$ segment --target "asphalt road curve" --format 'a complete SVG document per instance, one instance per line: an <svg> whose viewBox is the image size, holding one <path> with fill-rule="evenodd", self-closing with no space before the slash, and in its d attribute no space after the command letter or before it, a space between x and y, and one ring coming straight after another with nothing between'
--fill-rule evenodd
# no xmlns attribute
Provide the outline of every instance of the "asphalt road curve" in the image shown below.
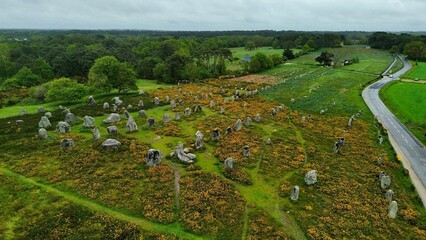
<svg viewBox="0 0 426 240"><path fill-rule="evenodd" d="M379 81L374 83L363 90L362 97L372 112L377 117L378 121L382 123L383 127L387 129L391 142L397 154L410 163L412 169L417 176L418 177L410 175L414 184L425 205L426 201L426 177L426 150L422 143L417 140L413 135L389 110L384 104L379 97L379 90L388 83L398 78L410 69L411 67L410 63L400 56L396 56L403 61L404 65L403 69L393 74L394 75L385 76ZM421 185L415 182L419 180Z"/></svg>

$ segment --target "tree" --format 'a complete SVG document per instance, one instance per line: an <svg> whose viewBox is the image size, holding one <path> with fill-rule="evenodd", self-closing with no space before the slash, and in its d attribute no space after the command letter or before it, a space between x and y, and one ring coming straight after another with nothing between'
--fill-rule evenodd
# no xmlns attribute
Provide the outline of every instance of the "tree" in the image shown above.
<svg viewBox="0 0 426 240"><path fill-rule="evenodd" d="M22 67L13 77L6 80L3 85L7 87L29 87L37 85L40 83L40 77L32 72L28 67Z"/></svg>
<svg viewBox="0 0 426 240"><path fill-rule="evenodd" d="M285 49L283 53L283 57L286 57L287 60L291 60L295 58L295 56L292 50L288 48L286 49Z"/></svg>
<svg viewBox="0 0 426 240"><path fill-rule="evenodd" d="M405 45L403 53L407 55L409 59L415 60L416 62L425 58L426 58L425 49L425 43L420 41L413 41Z"/></svg>
<svg viewBox="0 0 426 240"><path fill-rule="evenodd" d="M120 63L115 57L111 56L106 56L97 59L92 67L89 72L89 85L108 93L115 89L121 92L129 90L137 90L136 81L136 75L133 69L130 64L124 63Z"/></svg>
<svg viewBox="0 0 426 240"><path fill-rule="evenodd" d="M245 45L245 49L249 51L251 51L255 49L256 47L255 43L252 41L247 41L247 43Z"/></svg>
<svg viewBox="0 0 426 240"><path fill-rule="evenodd" d="M283 63L283 57L282 57L278 54L275 54L271 55L271 58L274 64L274 66L276 66Z"/></svg>
<svg viewBox="0 0 426 240"><path fill-rule="evenodd" d="M53 79L54 76L53 69L50 65L44 58L40 57L34 61L34 62L31 67L32 71L39 76L44 80L49 80Z"/></svg>
<svg viewBox="0 0 426 240"><path fill-rule="evenodd" d="M79 84L77 81L67 78L59 78L61 79L56 79L48 83L48 89L46 95L46 101L50 102L51 101L61 101L70 102L78 100L87 95L88 91L87 87L83 84Z"/></svg>
<svg viewBox="0 0 426 240"><path fill-rule="evenodd" d="M315 58L315 61L319 62L319 63L324 65L327 66L331 66L331 63L332 65L334 55L333 54L326 51L324 52L322 52L321 55Z"/></svg>

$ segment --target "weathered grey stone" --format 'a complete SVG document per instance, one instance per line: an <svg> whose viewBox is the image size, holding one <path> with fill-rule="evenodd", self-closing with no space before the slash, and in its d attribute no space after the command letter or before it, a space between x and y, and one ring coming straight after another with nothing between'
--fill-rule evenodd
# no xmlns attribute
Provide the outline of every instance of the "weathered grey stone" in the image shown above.
<svg viewBox="0 0 426 240"><path fill-rule="evenodd" d="M203 147L204 146L203 139L204 135L199 131L197 131L195 135L196 136L195 147L197 149L199 149Z"/></svg>
<svg viewBox="0 0 426 240"><path fill-rule="evenodd" d="M353 115L349 118L348 125L350 127L351 127L353 122L355 118L355 115Z"/></svg>
<svg viewBox="0 0 426 240"><path fill-rule="evenodd" d="M157 97L155 97L154 100L155 105L159 105L160 103L160 99Z"/></svg>
<svg viewBox="0 0 426 240"><path fill-rule="evenodd" d="M284 107L285 106L281 105L277 107L277 111L283 111Z"/></svg>
<svg viewBox="0 0 426 240"><path fill-rule="evenodd" d="M271 111L271 115L274 116L276 116L277 112L274 107Z"/></svg>
<svg viewBox="0 0 426 240"><path fill-rule="evenodd" d="M21 116L21 117L26 115L27 113L24 109L20 109L19 116Z"/></svg>
<svg viewBox="0 0 426 240"><path fill-rule="evenodd" d="M68 113L70 113L70 110L66 108L62 111L62 113L65 117Z"/></svg>
<svg viewBox="0 0 426 240"><path fill-rule="evenodd" d="M165 116L164 114L162 119L164 123L166 123L170 122L171 118L169 114L165 114Z"/></svg>
<svg viewBox="0 0 426 240"><path fill-rule="evenodd" d="M114 97L112 100L117 107L119 107L123 102L118 98L120 97Z"/></svg>
<svg viewBox="0 0 426 240"><path fill-rule="evenodd" d="M398 206L396 201L392 201L389 206L388 217L393 219L396 218L398 210Z"/></svg>
<svg viewBox="0 0 426 240"><path fill-rule="evenodd" d="M103 142L102 142L101 146L107 149L117 149L120 145L121 147L121 143L118 141L114 139L107 139Z"/></svg>
<svg viewBox="0 0 426 240"><path fill-rule="evenodd" d="M169 102L170 99L168 95L166 95L165 98L165 102Z"/></svg>
<svg viewBox="0 0 426 240"><path fill-rule="evenodd" d="M215 106L215 102L212 100L211 99L209 106L210 104L210 108L213 108Z"/></svg>
<svg viewBox="0 0 426 240"><path fill-rule="evenodd" d="M171 157L174 157L178 159L183 162L188 163L193 163L193 161L196 157L197 156L188 152L185 152L184 148L183 143L179 142L179 144L175 147L174 151L171 155Z"/></svg>
<svg viewBox="0 0 426 240"><path fill-rule="evenodd" d="M69 138L65 139L62 139L60 145L61 145L61 149L65 150L71 148L75 146L74 140Z"/></svg>
<svg viewBox="0 0 426 240"><path fill-rule="evenodd" d="M87 102L88 105L95 105L96 103L96 102L93 97L94 96L89 96Z"/></svg>
<svg viewBox="0 0 426 240"><path fill-rule="evenodd" d="M295 99L293 98L289 101L293 104L295 101Z"/></svg>
<svg viewBox="0 0 426 240"><path fill-rule="evenodd" d="M138 103L138 107L142 108L143 106L144 108L144 104L143 100L140 100Z"/></svg>
<svg viewBox="0 0 426 240"><path fill-rule="evenodd" d="M224 162L224 167L230 169L234 168L233 167L233 165L234 159L232 157L228 157Z"/></svg>
<svg viewBox="0 0 426 240"><path fill-rule="evenodd" d="M51 118L52 117L52 113L50 112L46 112L45 115L47 118Z"/></svg>
<svg viewBox="0 0 426 240"><path fill-rule="evenodd" d="M108 134L114 136L118 134L118 128L115 126L108 126L107 129Z"/></svg>
<svg viewBox="0 0 426 240"><path fill-rule="evenodd" d="M171 100L170 103L170 108L176 108L176 102L173 100Z"/></svg>
<svg viewBox="0 0 426 240"><path fill-rule="evenodd" d="M383 162L382 157L383 156L379 156L377 160L376 161L377 166L378 165L382 165Z"/></svg>
<svg viewBox="0 0 426 240"><path fill-rule="evenodd" d="M118 122L121 120L120 115L116 113L111 113L107 119L103 120L104 125L105 124L108 124Z"/></svg>
<svg viewBox="0 0 426 240"><path fill-rule="evenodd" d="M132 118L134 117L129 116L128 120L126 124L127 131L128 133L132 132L136 132L138 129L137 125L134 119Z"/></svg>
<svg viewBox="0 0 426 240"><path fill-rule="evenodd" d="M71 113L68 113L65 117L65 122L72 123L76 121L76 118L74 114L70 112Z"/></svg>
<svg viewBox="0 0 426 240"><path fill-rule="evenodd" d="M228 135L232 133L232 127L230 126L229 125L226 129L225 134Z"/></svg>
<svg viewBox="0 0 426 240"><path fill-rule="evenodd" d="M103 105L103 109L109 109L110 106L108 102L104 102Z"/></svg>
<svg viewBox="0 0 426 240"><path fill-rule="evenodd" d="M385 199L389 201L392 201L394 196L394 194L393 190L389 189L386 193L385 195Z"/></svg>
<svg viewBox="0 0 426 240"><path fill-rule="evenodd" d="M64 110L64 107L61 105L59 105L58 108L60 110Z"/></svg>
<svg viewBox="0 0 426 240"><path fill-rule="evenodd" d="M176 120L180 120L180 112L176 112L174 118Z"/></svg>
<svg viewBox="0 0 426 240"><path fill-rule="evenodd" d="M387 176L386 175L384 171L380 171L379 176L379 180L381 180L383 176Z"/></svg>
<svg viewBox="0 0 426 240"><path fill-rule="evenodd" d="M129 103L126 109L129 110L130 110L134 107L130 104Z"/></svg>
<svg viewBox="0 0 426 240"><path fill-rule="evenodd" d="M128 120L130 117L130 115L128 111L126 109L124 112L125 119Z"/></svg>
<svg viewBox="0 0 426 240"><path fill-rule="evenodd" d="M149 149L147 153L145 158L147 166L150 167L156 166L157 165L161 162L162 156L161 152L159 150L153 149Z"/></svg>
<svg viewBox="0 0 426 240"><path fill-rule="evenodd" d="M256 114L254 119L256 122L260 122L261 120L260 114Z"/></svg>
<svg viewBox="0 0 426 240"><path fill-rule="evenodd" d="M45 128L40 128L38 131L38 137L41 139L46 139L48 136L48 134Z"/></svg>
<svg viewBox="0 0 426 240"><path fill-rule="evenodd" d="M67 122L61 121L57 124L56 129L57 127L57 132L60 133L68 133L71 129L70 125Z"/></svg>
<svg viewBox="0 0 426 240"><path fill-rule="evenodd" d="M381 188L383 189L387 189L390 186L391 182L391 177L388 175L386 175L384 176L380 179Z"/></svg>
<svg viewBox="0 0 426 240"><path fill-rule="evenodd" d="M242 153L244 157L250 157L250 146L247 145L243 147L243 153Z"/></svg>
<svg viewBox="0 0 426 240"><path fill-rule="evenodd" d="M220 111L220 114L224 114L225 113L225 109L222 107Z"/></svg>
<svg viewBox="0 0 426 240"><path fill-rule="evenodd" d="M247 127L251 126L252 122L251 118L249 117L247 117L245 123L246 127Z"/></svg>
<svg viewBox="0 0 426 240"><path fill-rule="evenodd" d="M184 116L186 117L190 116L191 111L190 108L186 108L184 111Z"/></svg>
<svg viewBox="0 0 426 240"><path fill-rule="evenodd" d="M38 113L44 113L45 111L45 110L41 105L38 109Z"/></svg>
<svg viewBox="0 0 426 240"><path fill-rule="evenodd" d="M51 127L51 124L49 118L45 116L42 116L38 124L39 128L46 128Z"/></svg>
<svg viewBox="0 0 426 240"><path fill-rule="evenodd" d="M299 186L294 186L292 189L290 199L293 201L297 201L299 196Z"/></svg>
<svg viewBox="0 0 426 240"><path fill-rule="evenodd" d="M211 134L211 137L213 141L217 141L220 140L220 130L218 129L214 129Z"/></svg>
<svg viewBox="0 0 426 240"><path fill-rule="evenodd" d="M379 144L382 144L383 142L383 137L381 136L378 137Z"/></svg>
<svg viewBox="0 0 426 240"><path fill-rule="evenodd" d="M92 136L94 141L98 141L99 140L101 136L100 132L98 128L94 128L92 131Z"/></svg>
<svg viewBox="0 0 426 240"><path fill-rule="evenodd" d="M143 117L147 117L146 111L144 110L140 110L138 113L139 116Z"/></svg>
<svg viewBox="0 0 426 240"><path fill-rule="evenodd" d="M317 172L316 170L312 170L308 172L307 172L305 176L305 182L307 185L311 185L316 183L317 181Z"/></svg>
<svg viewBox="0 0 426 240"><path fill-rule="evenodd" d="M242 121L239 119L238 119L235 124L235 129L236 131L240 131L242 128Z"/></svg>
<svg viewBox="0 0 426 240"><path fill-rule="evenodd" d="M139 90L139 95L143 95L144 93L144 91L143 90Z"/></svg>
<svg viewBox="0 0 426 240"><path fill-rule="evenodd" d="M114 104L113 103L113 108L112 112L117 112L118 110L118 106Z"/></svg>
<svg viewBox="0 0 426 240"><path fill-rule="evenodd" d="M155 124L155 119L151 117L147 119L148 127L153 127Z"/></svg>
<svg viewBox="0 0 426 240"><path fill-rule="evenodd" d="M83 127L88 128L96 127L95 126L95 119L93 117L86 115L85 115L83 119L84 120Z"/></svg>

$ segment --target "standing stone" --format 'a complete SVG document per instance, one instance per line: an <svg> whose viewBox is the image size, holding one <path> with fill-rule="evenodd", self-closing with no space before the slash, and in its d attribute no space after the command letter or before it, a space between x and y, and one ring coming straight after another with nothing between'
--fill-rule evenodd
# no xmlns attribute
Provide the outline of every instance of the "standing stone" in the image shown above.
<svg viewBox="0 0 426 240"><path fill-rule="evenodd" d="M295 101L295 99L293 98L289 101L293 104Z"/></svg>
<svg viewBox="0 0 426 240"><path fill-rule="evenodd" d="M214 129L212 132L211 137L213 141L217 141L220 140L220 133L219 129Z"/></svg>
<svg viewBox="0 0 426 240"><path fill-rule="evenodd" d="M126 109L129 110L130 110L134 107L130 104L129 103Z"/></svg>
<svg viewBox="0 0 426 240"><path fill-rule="evenodd" d="M64 110L64 107L61 105L59 105L58 108L60 110Z"/></svg>
<svg viewBox="0 0 426 240"><path fill-rule="evenodd" d="M316 170L312 170L308 172L307 172L305 176L305 182L307 185L311 185L316 183L317 181L317 172Z"/></svg>
<svg viewBox="0 0 426 240"><path fill-rule="evenodd" d="M242 153L244 157L250 157L250 146L247 145L243 147L243 153Z"/></svg>
<svg viewBox="0 0 426 240"><path fill-rule="evenodd" d="M123 102L118 98L120 97L115 97L112 99L114 103L118 108Z"/></svg>
<svg viewBox="0 0 426 240"><path fill-rule="evenodd" d="M398 206L396 201L392 201L389 206L388 217L393 219L396 218L398 210Z"/></svg>
<svg viewBox="0 0 426 240"><path fill-rule="evenodd" d="M254 119L256 122L260 122L261 120L260 114L256 114Z"/></svg>
<svg viewBox="0 0 426 240"><path fill-rule="evenodd" d="M232 127L230 126L229 125L226 129L226 130L225 134L228 135L232 133Z"/></svg>
<svg viewBox="0 0 426 240"><path fill-rule="evenodd" d="M154 100L155 105L159 105L160 103L160 101L158 97L155 97Z"/></svg>
<svg viewBox="0 0 426 240"><path fill-rule="evenodd" d="M240 131L242 128L242 121L239 119L238 119L235 124L235 129L236 131Z"/></svg>
<svg viewBox="0 0 426 240"><path fill-rule="evenodd" d="M376 161L377 166L378 165L382 165L383 162L382 157L383 156L379 156L377 160Z"/></svg>
<svg viewBox="0 0 426 240"><path fill-rule="evenodd" d="M144 110L140 110L138 113L139 116L143 117L147 117L146 111Z"/></svg>
<svg viewBox="0 0 426 240"><path fill-rule="evenodd" d="M107 129L108 134L114 136L118 134L118 130L116 126L108 126Z"/></svg>
<svg viewBox="0 0 426 240"><path fill-rule="evenodd" d="M118 106L114 104L113 105L113 110L111 111L116 112L117 112L118 108Z"/></svg>
<svg viewBox="0 0 426 240"><path fill-rule="evenodd" d="M170 122L171 118L169 114L165 114L162 119L164 123L166 123Z"/></svg>
<svg viewBox="0 0 426 240"><path fill-rule="evenodd" d="M196 157L197 156L186 151L185 150L183 144L184 143L179 142L179 143L175 148L174 152L171 155L171 157L175 157L181 161L187 163L193 163L193 161Z"/></svg>
<svg viewBox="0 0 426 240"><path fill-rule="evenodd" d="M85 115L87 116L84 116L83 121L84 119L83 127L87 128L91 128L95 126L95 119L93 117L89 116Z"/></svg>
<svg viewBox="0 0 426 240"><path fill-rule="evenodd" d="M233 168L233 164L234 160L232 157L228 157L224 162L224 167L228 169L232 169Z"/></svg>
<svg viewBox="0 0 426 240"><path fill-rule="evenodd" d="M170 103L170 108L176 108L176 102L173 100L171 100Z"/></svg>
<svg viewBox="0 0 426 240"><path fill-rule="evenodd" d="M378 137L379 144L382 144L383 142L383 137L381 136Z"/></svg>
<svg viewBox="0 0 426 240"><path fill-rule="evenodd" d="M45 111L45 110L41 105L38 109L38 113L44 113Z"/></svg>
<svg viewBox="0 0 426 240"><path fill-rule="evenodd" d="M38 131L38 137L41 139L46 139L48 136L47 132L45 128L40 128Z"/></svg>
<svg viewBox="0 0 426 240"><path fill-rule="evenodd" d="M352 115L349 120L348 122L348 126L351 127L353 122L355 118L355 115Z"/></svg>
<svg viewBox="0 0 426 240"><path fill-rule="evenodd" d="M290 199L293 201L297 201L299 196L299 186L294 186L291 191L291 194Z"/></svg>
<svg viewBox="0 0 426 240"><path fill-rule="evenodd" d="M148 126L149 128L154 126L155 124L155 119L151 117L147 119Z"/></svg>
<svg viewBox="0 0 426 240"><path fill-rule="evenodd" d="M246 120L245 124L247 127L251 126L252 122L251 118L249 117L247 117Z"/></svg>
<svg viewBox="0 0 426 240"><path fill-rule="evenodd" d="M71 148L75 146L74 140L69 138L67 139L62 139L61 142L61 149L65 150Z"/></svg>
<svg viewBox="0 0 426 240"><path fill-rule="evenodd" d="M274 107L271 111L271 115L274 116L276 116L277 112Z"/></svg>
<svg viewBox="0 0 426 240"><path fill-rule="evenodd" d="M125 119L128 120L130 117L130 115L128 111L126 109L124 112Z"/></svg>
<svg viewBox="0 0 426 240"><path fill-rule="evenodd" d="M88 105L91 106L96 104L96 102L93 97L94 96L89 96L87 102Z"/></svg>
<svg viewBox="0 0 426 240"><path fill-rule="evenodd" d="M394 194L393 190L389 189L386 193L385 195L385 199L388 201L392 201L394 196Z"/></svg>
<svg viewBox="0 0 426 240"><path fill-rule="evenodd" d="M102 142L101 146L107 149L118 149L119 146L121 146L121 144L118 140L112 139L108 139L103 142Z"/></svg>
<svg viewBox="0 0 426 240"><path fill-rule="evenodd" d="M176 112L174 118L176 120L180 120L180 112Z"/></svg>
<svg viewBox="0 0 426 240"><path fill-rule="evenodd" d="M166 95L165 98L165 102L169 102L170 99L168 95Z"/></svg>
<svg viewBox="0 0 426 240"><path fill-rule="evenodd" d="M62 112L62 113L65 117L69 112L70 114L70 110L65 108Z"/></svg>
<svg viewBox="0 0 426 240"><path fill-rule="evenodd" d="M126 125L127 131L128 133L132 132L136 132L138 130L137 125L134 119L132 119L134 118L130 116L128 120Z"/></svg>
<svg viewBox="0 0 426 240"><path fill-rule="evenodd" d="M71 129L70 125L67 122L61 121L57 124L56 129L57 127L57 132L62 134L64 133L68 133Z"/></svg>
<svg viewBox="0 0 426 240"><path fill-rule="evenodd" d="M211 99L209 106L210 104L210 108L213 108L215 106L215 102L212 100Z"/></svg>
<svg viewBox="0 0 426 240"><path fill-rule="evenodd" d="M121 120L120 115L116 113L111 113L109 117L107 119L103 120L104 125L105 124L108 124L118 122Z"/></svg>
<svg viewBox="0 0 426 240"><path fill-rule="evenodd" d="M380 179L381 187L382 189L386 189L390 186L391 182L391 179L389 175L385 175Z"/></svg>
<svg viewBox="0 0 426 240"><path fill-rule="evenodd" d="M20 109L19 116L21 116L21 117L26 115L27 113L24 109Z"/></svg>
<svg viewBox="0 0 426 240"><path fill-rule="evenodd" d="M271 137L270 139L269 137L266 141L266 144L269 145L272 143Z"/></svg>
<svg viewBox="0 0 426 240"><path fill-rule="evenodd" d="M277 107L277 111L283 111L284 107L285 106L281 105Z"/></svg>
<svg viewBox="0 0 426 240"><path fill-rule="evenodd" d="M191 112L190 108L186 108L184 111L184 116L186 117L190 116L190 110Z"/></svg>
<svg viewBox="0 0 426 240"><path fill-rule="evenodd" d="M223 107L222 107L220 111L220 114L224 114L225 110Z"/></svg>
<svg viewBox="0 0 426 240"><path fill-rule="evenodd" d="M143 100L140 100L138 103L138 107L142 108L143 106L144 108L144 104Z"/></svg>
<svg viewBox="0 0 426 240"><path fill-rule="evenodd" d="M110 106L108 102L104 102L103 105L103 109L109 109Z"/></svg>
<svg viewBox="0 0 426 240"><path fill-rule="evenodd" d="M51 124L48 118L49 117L43 116L42 115L41 119L38 124L39 128L44 128L51 127Z"/></svg>
<svg viewBox="0 0 426 240"><path fill-rule="evenodd" d="M144 91L143 90L139 90L139 95L143 95L144 93Z"/></svg>
<svg viewBox="0 0 426 240"><path fill-rule="evenodd" d="M46 117L51 118L52 118L52 113L50 112L46 112L45 115Z"/></svg>
<svg viewBox="0 0 426 240"><path fill-rule="evenodd" d="M17 120L14 122L18 125L23 125L25 122L22 120Z"/></svg>
<svg viewBox="0 0 426 240"><path fill-rule="evenodd" d="M196 136L195 147L197 149L199 149L203 147L204 146L203 139L204 135L199 131L197 131L195 135Z"/></svg>
<svg viewBox="0 0 426 240"><path fill-rule="evenodd" d="M149 149L145 157L146 163L148 167L152 167L157 165L161 162L162 156L161 152L159 150L153 149Z"/></svg>
<svg viewBox="0 0 426 240"><path fill-rule="evenodd" d="M75 115L74 114L70 112L71 113L67 113L65 117L65 122L72 123L76 121Z"/></svg>
<svg viewBox="0 0 426 240"><path fill-rule="evenodd" d="M98 128L94 128L92 132L93 139L94 141L98 141L100 138L101 137L100 132Z"/></svg>

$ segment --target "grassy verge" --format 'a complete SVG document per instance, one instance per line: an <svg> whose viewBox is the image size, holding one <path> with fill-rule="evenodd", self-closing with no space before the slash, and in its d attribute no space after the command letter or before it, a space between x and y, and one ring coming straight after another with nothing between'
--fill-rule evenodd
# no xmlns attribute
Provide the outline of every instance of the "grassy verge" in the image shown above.
<svg viewBox="0 0 426 240"><path fill-rule="evenodd" d="M416 79L422 80L426 80L426 62L419 62L416 64L415 62L411 61L412 69L405 74L404 73L403 78Z"/></svg>

